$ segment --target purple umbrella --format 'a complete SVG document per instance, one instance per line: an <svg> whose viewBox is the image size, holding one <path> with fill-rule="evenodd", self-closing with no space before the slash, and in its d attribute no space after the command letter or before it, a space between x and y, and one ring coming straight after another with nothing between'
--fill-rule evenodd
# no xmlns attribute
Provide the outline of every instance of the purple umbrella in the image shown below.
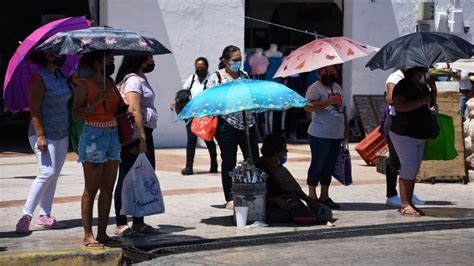
<svg viewBox="0 0 474 266"><path fill-rule="evenodd" d="M25 111L29 110L28 91L28 83L32 75L38 70L38 66L30 62L28 55L29 51L33 49L42 42L56 33L59 32L89 28L92 22L83 17L71 17L53 21L37 29L26 38L17 49L15 53L12 57L8 65L4 83L4 96L5 110L9 110L14 113L21 111ZM68 78L75 70L79 62L80 56L74 55L67 55L65 64L61 68L61 73Z"/></svg>

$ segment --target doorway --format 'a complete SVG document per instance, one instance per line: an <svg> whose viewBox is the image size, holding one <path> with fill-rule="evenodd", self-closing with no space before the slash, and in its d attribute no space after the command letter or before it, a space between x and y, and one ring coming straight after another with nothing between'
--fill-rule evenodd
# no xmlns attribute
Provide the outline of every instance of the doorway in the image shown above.
<svg viewBox="0 0 474 266"><path fill-rule="evenodd" d="M8 5L5 4L0 11L0 52L0 83L3 87L0 91L0 153L5 152L15 152L30 153L31 149L28 142L27 134L29 123L29 112L21 112L14 114L5 110L3 99L3 89L4 79L8 64L10 59L16 50L19 44L23 40L36 29L50 21L62 18L74 16L85 16L90 18L89 0L77 0L73 1L53 0L20 0L18 1L8 1Z"/></svg>

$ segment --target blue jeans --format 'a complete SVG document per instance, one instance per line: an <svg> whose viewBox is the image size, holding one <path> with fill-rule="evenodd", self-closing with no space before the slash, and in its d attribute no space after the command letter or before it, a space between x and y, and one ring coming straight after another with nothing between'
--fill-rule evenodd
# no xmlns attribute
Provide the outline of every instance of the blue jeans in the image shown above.
<svg viewBox="0 0 474 266"><path fill-rule="evenodd" d="M319 182L322 185L329 186L331 182L331 179L340 147L343 139L334 139L320 138L309 135L309 139L311 152L311 163L308 171L307 184L313 186L317 186Z"/></svg>
<svg viewBox="0 0 474 266"><path fill-rule="evenodd" d="M245 131L234 128L228 122L219 117L218 128L215 136L218 142L220 148L222 161L221 170L221 176L225 199L226 201L230 201L233 199L232 192L232 179L228 173L235 168L237 160L237 150L239 146L246 160L248 157L248 151ZM254 162L259 158L256 125L249 128L249 133L250 137L252 157Z"/></svg>

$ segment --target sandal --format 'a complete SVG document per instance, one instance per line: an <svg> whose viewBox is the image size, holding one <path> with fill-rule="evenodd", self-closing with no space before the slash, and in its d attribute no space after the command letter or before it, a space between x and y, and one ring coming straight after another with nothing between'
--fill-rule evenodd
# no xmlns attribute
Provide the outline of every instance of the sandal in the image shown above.
<svg viewBox="0 0 474 266"><path fill-rule="evenodd" d="M99 241L103 246L112 247L122 247L122 242L111 238L107 236L104 241Z"/></svg>
<svg viewBox="0 0 474 266"><path fill-rule="evenodd" d="M232 210L234 209L234 206L233 201L229 201L225 203L224 206L225 209Z"/></svg>
<svg viewBox="0 0 474 266"><path fill-rule="evenodd" d="M142 234L160 234L160 230L157 228L155 228L147 224L144 223L137 226L135 225L132 226L132 230L135 232Z"/></svg>
<svg viewBox="0 0 474 266"><path fill-rule="evenodd" d="M120 225L122 226L117 226L114 231L114 234L118 236L128 236L132 234L133 233L131 228L127 225Z"/></svg>
<svg viewBox="0 0 474 266"><path fill-rule="evenodd" d="M96 242L88 242L90 243L85 243L81 245L81 249L82 248L89 250L97 250L104 249L104 245L100 243Z"/></svg>
<svg viewBox="0 0 474 266"><path fill-rule="evenodd" d="M400 215L405 216L416 217L420 217L423 215L412 207L407 207L399 210L400 214Z"/></svg>
<svg viewBox="0 0 474 266"><path fill-rule="evenodd" d="M412 206L413 209L418 212L421 216L425 216L425 213L420 209L415 206Z"/></svg>

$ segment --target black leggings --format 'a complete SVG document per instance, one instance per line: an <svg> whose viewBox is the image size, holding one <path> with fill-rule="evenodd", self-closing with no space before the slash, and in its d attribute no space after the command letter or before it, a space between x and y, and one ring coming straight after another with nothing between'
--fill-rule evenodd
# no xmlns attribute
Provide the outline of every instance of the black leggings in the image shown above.
<svg viewBox="0 0 474 266"><path fill-rule="evenodd" d="M237 161L237 156L238 146L241 149L245 159L248 159L248 147L246 139L245 131L237 129L230 125L227 121L222 118L219 118L218 127L216 134L216 138L220 147L222 162L221 176L225 199L226 201L230 201L233 199L232 192L232 179L229 173L231 171L235 168ZM259 157L257 138L257 124L249 128L250 142L252 156L254 163Z"/></svg>
<svg viewBox="0 0 474 266"><path fill-rule="evenodd" d="M127 224L127 215L120 215L121 201L123 182L125 177L133 165L138 156L131 153L130 152L135 146L138 151L139 142L138 141L121 147L121 159L122 161L119 166L119 173L114 195L114 200L116 219L116 225L118 226ZM145 127L145 132L147 148L148 152L146 156L155 170L155 160L154 147L153 134L152 136L153 129ZM144 217L133 217L133 224L139 224L144 222Z"/></svg>
<svg viewBox="0 0 474 266"><path fill-rule="evenodd" d="M187 123L186 125L187 137L186 158L186 167L190 166L192 168L193 163L195 155L195 153L197 142L197 137L191 130L191 123ZM205 141L208 150L210 155L211 163L217 165L217 158L216 145L214 141Z"/></svg>

